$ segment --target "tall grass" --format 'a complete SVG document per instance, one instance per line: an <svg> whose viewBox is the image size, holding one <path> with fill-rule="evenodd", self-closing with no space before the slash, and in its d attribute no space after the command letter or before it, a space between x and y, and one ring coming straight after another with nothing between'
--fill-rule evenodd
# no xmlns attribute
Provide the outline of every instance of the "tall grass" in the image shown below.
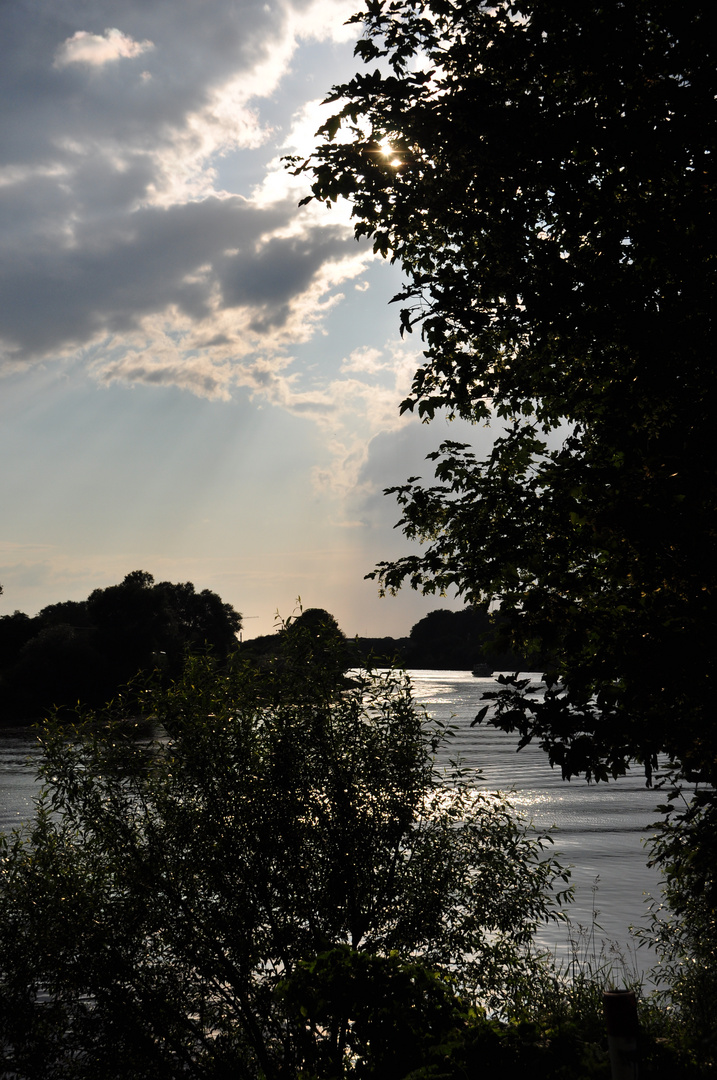
<svg viewBox="0 0 717 1080"><path fill-rule="evenodd" d="M529 985L519 987L515 997L514 1023L533 1026L541 1045L559 1051L561 1062L552 1076L563 1078L609 1078L611 1074L603 1006L603 992L614 990L632 990L637 998L639 1027L640 1076L652 1080L694 1080L714 1074L702 1055L695 1053L678 1014L655 987L649 972L645 974L637 960L641 936L633 932L626 946L607 938L599 921L599 877L592 885L592 907L588 925L565 916L566 947L541 953L541 977Z"/></svg>

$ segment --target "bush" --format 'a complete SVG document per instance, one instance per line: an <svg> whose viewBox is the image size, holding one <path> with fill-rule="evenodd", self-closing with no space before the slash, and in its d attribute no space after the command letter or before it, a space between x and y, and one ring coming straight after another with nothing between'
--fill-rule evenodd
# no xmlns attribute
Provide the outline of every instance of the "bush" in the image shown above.
<svg viewBox="0 0 717 1080"><path fill-rule="evenodd" d="M458 766L439 774L433 755L445 733L426 721L401 673L363 674L348 688L327 655L332 646L300 630L281 635L283 654L260 671L238 664L220 669L207 658L188 660L182 677L168 688L149 687L140 694L145 726L134 730L121 699L101 711L82 715L72 732L50 722L44 731L43 793L32 827L5 839L0 879L0 1029L4 1034L1 1060L10 1074L23 1077L299 1077L308 1063L330 1051L350 1069L347 1010L341 1039L335 1034L339 1015L308 1027L284 988L320 955L343 948L379 963L413 964L428 972L426 986L449 974L461 999L504 1011L531 983L539 966L530 949L533 930L543 920L559 917L560 886L568 876L503 799L476 792ZM152 738L142 737L149 717L156 726Z"/></svg>
<svg viewBox="0 0 717 1080"><path fill-rule="evenodd" d="M714 789L708 785L690 786L689 799L683 792L683 777L679 774L667 774L665 781L672 783L667 802L660 808L663 814L650 845L652 863L660 866L664 877L663 902L654 902L651 910L652 924L645 936L657 951L660 961L655 973L666 1007L675 1018L681 1044L698 1060L714 1070L717 1060L717 802Z"/></svg>

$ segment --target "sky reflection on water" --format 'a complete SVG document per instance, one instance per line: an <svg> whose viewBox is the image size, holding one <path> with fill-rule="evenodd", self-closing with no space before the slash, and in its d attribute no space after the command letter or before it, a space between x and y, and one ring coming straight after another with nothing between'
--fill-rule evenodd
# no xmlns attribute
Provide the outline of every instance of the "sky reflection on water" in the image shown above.
<svg viewBox="0 0 717 1080"><path fill-rule="evenodd" d="M551 768L544 752L532 744L516 752L517 737L484 725L469 726L482 705L482 693L495 687L495 680L476 678L468 671L427 671L410 671L415 699L425 704L429 715L442 722L454 724L455 736L449 740L446 757L460 757L464 764L481 772L476 782L483 788L508 792L513 805L541 830L553 829L555 849L566 863L572 864L576 899L569 912L573 922L590 928L594 917L599 925L596 936L632 953L629 926L647 924L646 895L659 896L660 875L648 866L644 842L657 815L656 807L663 799L658 791L646 788L644 776L637 770L608 784L588 784L583 780L562 781L560 771ZM565 928L549 926L540 934L540 943L566 956L571 952ZM633 959L639 970L646 971L654 962L654 957L644 948Z"/></svg>

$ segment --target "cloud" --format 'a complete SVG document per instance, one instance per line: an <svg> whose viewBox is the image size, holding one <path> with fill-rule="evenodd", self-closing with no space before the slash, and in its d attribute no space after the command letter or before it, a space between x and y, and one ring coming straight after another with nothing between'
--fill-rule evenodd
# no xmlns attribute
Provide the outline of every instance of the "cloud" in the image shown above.
<svg viewBox="0 0 717 1080"><path fill-rule="evenodd" d="M400 510L393 496L385 497L382 492L387 488L403 484L408 476L420 476L428 486L435 481L436 463L427 459L427 455L436 450L443 441L451 440L470 444L480 457L488 456L495 434L486 425L475 425L458 419L451 421L439 414L430 425L423 424L415 417L406 418L405 423L393 429L385 428L377 432L367 445L358 470L353 503L353 513L359 516L365 525L382 531L394 527L400 516Z"/></svg>
<svg viewBox="0 0 717 1080"><path fill-rule="evenodd" d="M354 27L347 23L356 11L356 0L311 0L311 2L296 6L293 13L294 31L299 38L322 40L330 40L336 42L350 42L355 40L356 33Z"/></svg>
<svg viewBox="0 0 717 1080"><path fill-rule="evenodd" d="M374 374L388 370L391 366L391 362L382 351L373 347L364 346L352 351L349 357L342 361L341 370L345 372L352 372Z"/></svg>
<svg viewBox="0 0 717 1080"><path fill-rule="evenodd" d="M313 469L313 481L316 490L343 500L347 514L354 514L383 484L369 468L371 448L377 436L388 437L416 423L409 415L399 415L397 404L407 394L417 362L417 353L404 342L389 341L382 349L357 350L342 365L338 376L330 380L321 391L303 391L295 386L290 377L280 380L276 391L285 410L310 417L324 434L328 460ZM364 378L366 372L380 377ZM358 376L350 373L352 366Z"/></svg>
<svg viewBox="0 0 717 1080"><path fill-rule="evenodd" d="M59 46L56 52L53 66L59 70L72 64L85 64L95 67L99 67L122 58L134 58L154 49L154 43L148 40L138 42L115 28L107 28L103 36L84 31L78 31Z"/></svg>
<svg viewBox="0 0 717 1080"><path fill-rule="evenodd" d="M127 352L121 358L103 365L101 371L101 379L107 383L115 382L142 383L150 385L173 385L188 390L202 398L228 400L230 395L228 389L231 379L227 366L215 365L205 356L186 358L169 342L164 349L154 349L151 357L137 352Z"/></svg>
<svg viewBox="0 0 717 1080"><path fill-rule="evenodd" d="M290 178L279 158L284 149L308 149L320 110L316 102L301 107L283 132L262 118L262 108L289 74L301 40L347 40L352 32L344 26L354 0L291 0L276 6L257 0L215 0L209 19L203 0L127 0L122 9L122 29L87 30L88 13L106 26L116 6L109 0L66 0L60 17L52 4L40 11L26 0L2 11L9 32L0 35L0 92L16 103L0 120L0 372L50 360L80 359L97 378L177 385L205 396L225 396L231 385L255 385L248 371L257 360L279 372L285 366L287 350L311 338L342 297L341 284L359 278L372 255L355 244L347 216L320 214L314 206L296 209L305 182ZM268 143L261 180L228 190L217 178L228 157L259 152ZM143 69L113 62L141 56Z"/></svg>
<svg viewBox="0 0 717 1080"><path fill-rule="evenodd" d="M316 488L335 497L370 489L375 482L366 470L368 441L382 431L399 431L406 422L396 405L407 392L418 357L406 343L384 346L372 343L324 358L321 372L300 366L301 346L321 338L329 319L348 293L355 300L374 257L368 242L356 245L348 205L297 207L308 180L291 176L281 159L284 154L308 155L328 108L319 99L327 89L322 72L309 99L289 98L277 107L285 82L300 77L300 48L308 42L348 42L356 29L344 26L356 0L213 1L209 18L204 0L125 0L121 28L100 33L88 26L88 11L101 28L117 16L113 0L65 0L61 19L52 5L39 10L28 0L19 0L13 11L14 34L0 40L0 90L23 84L14 115L0 118L0 333L0 372L71 359L99 382L171 386L206 399L225 400L240 388L254 400L314 423L325 438L326 458L313 474Z"/></svg>

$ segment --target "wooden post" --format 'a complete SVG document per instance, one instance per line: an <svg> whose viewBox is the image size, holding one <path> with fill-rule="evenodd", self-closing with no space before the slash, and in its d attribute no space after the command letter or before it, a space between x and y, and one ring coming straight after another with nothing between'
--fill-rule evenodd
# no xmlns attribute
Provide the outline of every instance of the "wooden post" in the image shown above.
<svg viewBox="0 0 717 1080"><path fill-rule="evenodd" d="M638 1080L638 1031L637 1004L634 991L626 990L618 991L604 991L603 996L603 1005L607 1028L609 1053L613 1080Z"/></svg>

